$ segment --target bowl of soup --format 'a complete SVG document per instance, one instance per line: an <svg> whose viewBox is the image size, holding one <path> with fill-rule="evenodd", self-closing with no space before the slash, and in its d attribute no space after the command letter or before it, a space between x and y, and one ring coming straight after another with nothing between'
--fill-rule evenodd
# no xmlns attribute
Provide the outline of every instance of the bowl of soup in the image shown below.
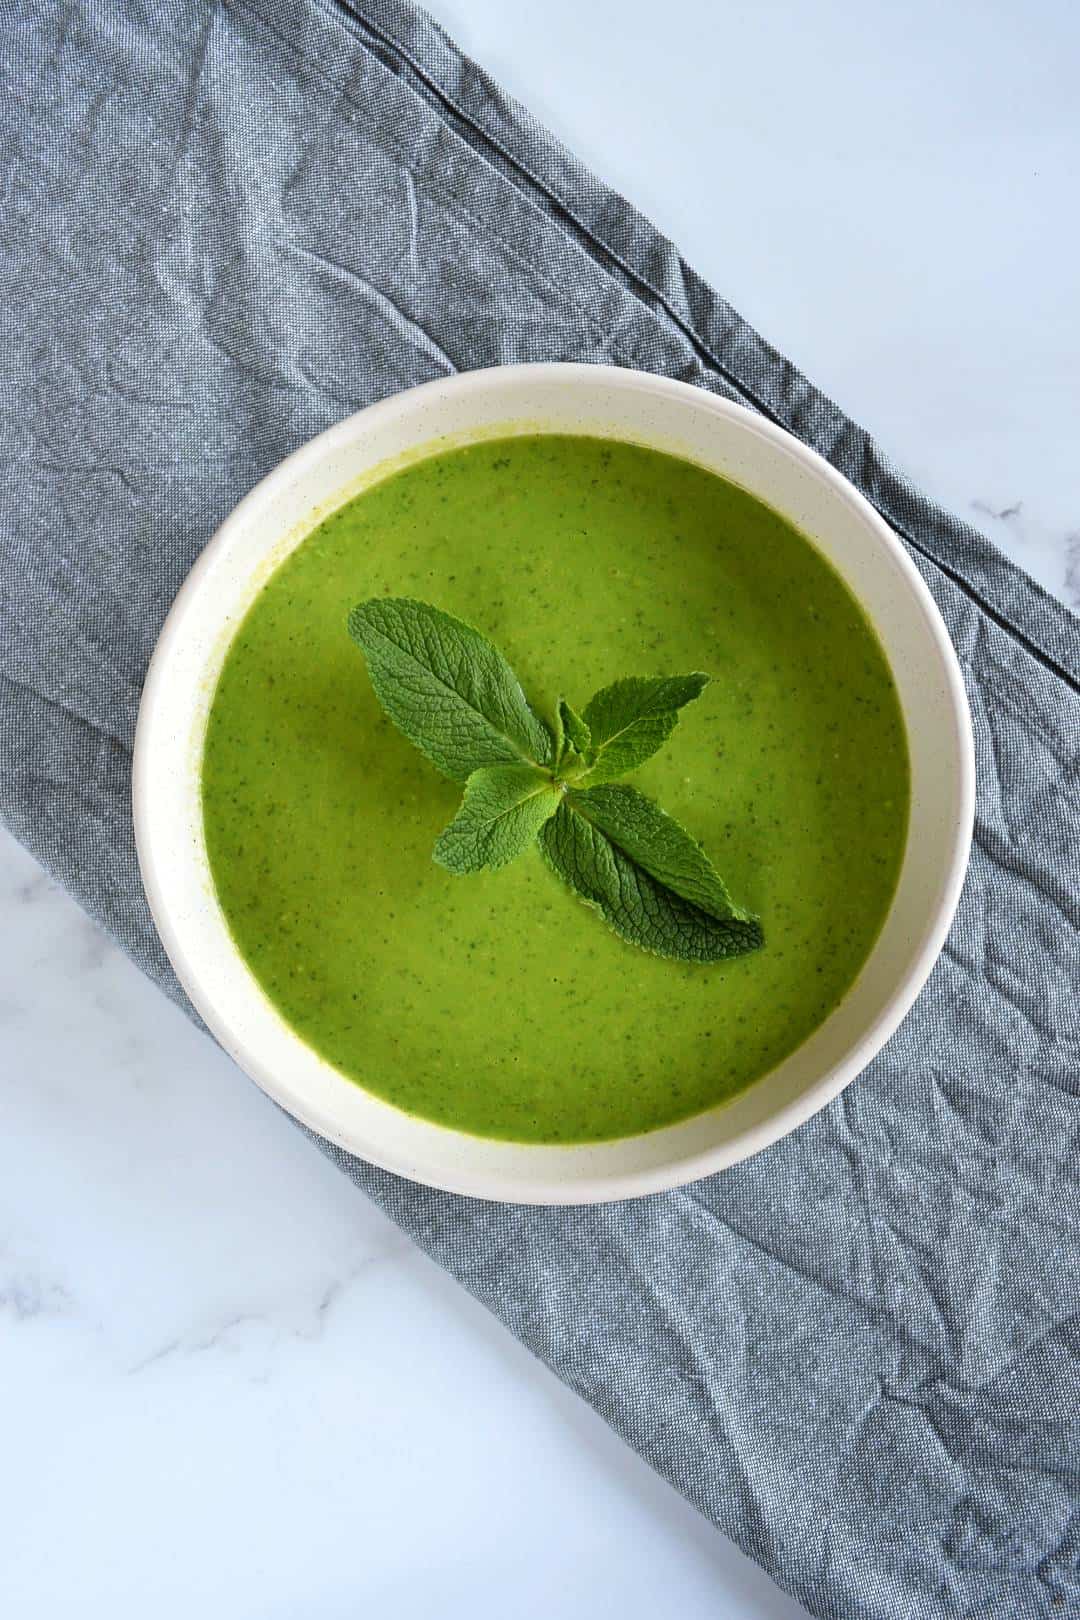
<svg viewBox="0 0 1080 1620"><path fill-rule="evenodd" d="M154 920L183 987L210 1030L265 1092L311 1129L362 1158L431 1186L503 1201L581 1203L650 1193L721 1170L799 1126L861 1072L910 1009L944 942L963 882L973 820L973 746L961 672L937 607L897 536L845 478L793 437L741 407L680 383L618 368L547 364L471 373L423 385L362 410L298 450L251 490L209 543L171 608L147 675L136 737L133 796L139 862ZM760 922L765 943L726 962L670 961L619 937L530 850L503 870L453 876L431 856L461 794L389 721L347 626L355 604L380 598L421 600L474 626L502 650L528 694L565 694L573 704L620 678L705 671L710 682L634 780L706 849L731 892Z"/></svg>

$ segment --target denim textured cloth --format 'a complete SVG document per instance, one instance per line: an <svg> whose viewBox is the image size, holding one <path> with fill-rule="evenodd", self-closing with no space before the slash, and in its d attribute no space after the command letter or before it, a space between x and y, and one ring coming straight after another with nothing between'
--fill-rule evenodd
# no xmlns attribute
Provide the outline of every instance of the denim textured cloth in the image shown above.
<svg viewBox="0 0 1080 1620"><path fill-rule="evenodd" d="M1080 847L1080 638L1076 621L974 533L909 486L867 436L746 325L627 203L610 192L402 0L240 0L118 4L9 0L0 55L2 532L0 536L0 808L13 832L175 999L183 999L156 939L138 881L129 807L130 751L141 683L161 622L184 575L232 504L288 451L352 410L402 387L458 369L539 358L606 361L668 374L751 405L817 448L857 484L908 543L944 614L964 667L975 722L979 775L976 844L962 905L944 956L905 1025L859 1082L797 1133L741 1166L679 1192L592 1210L500 1207L421 1189L327 1148L344 1170L670 1480L819 1617L1080 1616L1080 963L1077 872Z"/></svg>

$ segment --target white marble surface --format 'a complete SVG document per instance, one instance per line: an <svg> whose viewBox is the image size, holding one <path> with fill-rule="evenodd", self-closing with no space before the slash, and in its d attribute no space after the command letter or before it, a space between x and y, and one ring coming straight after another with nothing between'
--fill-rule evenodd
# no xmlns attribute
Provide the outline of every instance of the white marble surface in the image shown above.
<svg viewBox="0 0 1080 1620"><path fill-rule="evenodd" d="M388 1225L7 841L0 845L0 1614L19 1620L161 1619L334 1620L375 1610L398 1617L723 1617L778 1620L803 1613L626 1450L596 1418ZM1075 193L1080 117L1074 87L1080 28L1071 5L915 2L885 11L846 0L718 7L706 0L670 0L662 10L624 0L507 6L504 0L435 0L439 19L591 163L656 218L745 313L880 436L935 495L979 521L1050 588L1080 606L1080 497L1074 469L1080 368Z"/></svg>

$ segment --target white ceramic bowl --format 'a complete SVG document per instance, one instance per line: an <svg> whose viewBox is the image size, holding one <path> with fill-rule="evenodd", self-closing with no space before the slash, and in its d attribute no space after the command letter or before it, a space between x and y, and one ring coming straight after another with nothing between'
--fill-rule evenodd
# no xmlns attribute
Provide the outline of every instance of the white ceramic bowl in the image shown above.
<svg viewBox="0 0 1080 1620"><path fill-rule="evenodd" d="M948 635L929 593L897 538L850 483L794 438L740 407L683 384L624 369L549 364L482 371L427 384L360 411L291 455L244 499L211 540L176 599L156 647L143 694L134 755L134 820L143 881L163 944L190 999L221 1043L269 1095L312 1129L362 1157L418 1181L460 1192L508 1201L582 1203L642 1194L690 1181L736 1162L790 1132L838 1094L880 1049L909 1009L940 951L957 904L969 851L974 795L973 747L962 678ZM875 626L891 663L907 723L913 772L910 831L897 893L875 948L844 1001L796 1052L734 1100L689 1120L640 1136L593 1145L544 1147L483 1140L407 1115L343 1077L284 1024L235 950L213 891L203 839L199 791L200 754L210 700L229 640L265 579L323 516L388 471L450 443L538 430L618 438L682 455L750 490L805 531L840 572Z"/></svg>

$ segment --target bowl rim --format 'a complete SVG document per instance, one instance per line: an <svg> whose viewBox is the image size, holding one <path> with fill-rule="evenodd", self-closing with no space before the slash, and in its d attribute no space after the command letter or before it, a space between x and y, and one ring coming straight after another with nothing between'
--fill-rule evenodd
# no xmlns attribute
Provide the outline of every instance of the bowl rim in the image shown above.
<svg viewBox="0 0 1080 1620"><path fill-rule="evenodd" d="M975 756L970 713L959 660L937 604L902 541L858 489L818 453L779 425L735 402L680 381L628 368L572 362L538 362L477 370L436 379L393 394L343 418L280 461L229 511L184 579L164 621L149 663L138 710L132 765L132 809L139 870L156 930L181 986L207 1027L248 1076L307 1129L379 1168L446 1191L504 1202L558 1205L585 1205L641 1196L686 1185L743 1160L789 1134L834 1099L861 1072L894 1033L920 993L942 949L959 902L970 853L975 807ZM724 1141L664 1165L578 1176L572 1180L535 1177L523 1188L510 1172L490 1171L421 1176L395 1153L358 1147L319 1110L283 1101L269 1067L244 1047L221 1010L203 994L198 975L165 900L159 862L164 856L155 837L147 754L170 654L184 633L186 618L215 559L253 512L265 506L307 470L351 443L361 422L370 427L400 411L403 397L420 407L451 394L483 393L494 384L517 380L639 389L696 405L776 444L805 465L860 514L911 590L940 661L956 744L958 812L948 835L952 843L936 909L929 917L912 960L880 1011L843 1058L787 1103ZM565 1153L569 1144L530 1144L542 1152Z"/></svg>

